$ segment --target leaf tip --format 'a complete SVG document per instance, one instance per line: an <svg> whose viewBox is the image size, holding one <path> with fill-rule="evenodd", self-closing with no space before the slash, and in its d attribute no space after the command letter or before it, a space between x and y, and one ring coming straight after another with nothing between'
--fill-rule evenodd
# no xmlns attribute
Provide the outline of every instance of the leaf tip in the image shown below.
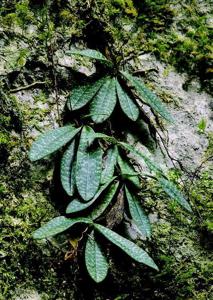
<svg viewBox="0 0 213 300"><path fill-rule="evenodd" d="M193 213L193 211L191 206L187 201L187 205L184 207L186 208L188 212Z"/></svg>
<svg viewBox="0 0 213 300"><path fill-rule="evenodd" d="M40 235L38 231L39 230L35 230L32 234L32 238L35 239L41 239Z"/></svg>
<svg viewBox="0 0 213 300"><path fill-rule="evenodd" d="M158 266L155 264L153 265L153 269L157 270L155 271L160 271Z"/></svg>
<svg viewBox="0 0 213 300"><path fill-rule="evenodd" d="M32 152L29 152L29 153L28 157L31 162L33 162L37 160L37 159Z"/></svg>

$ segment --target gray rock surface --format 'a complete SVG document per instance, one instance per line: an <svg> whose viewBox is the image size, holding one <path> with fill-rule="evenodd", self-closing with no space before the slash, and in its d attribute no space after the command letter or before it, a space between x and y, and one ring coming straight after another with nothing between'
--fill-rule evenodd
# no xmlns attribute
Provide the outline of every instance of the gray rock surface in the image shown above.
<svg viewBox="0 0 213 300"><path fill-rule="evenodd" d="M38 292L36 291L31 290L29 291L25 291L19 296L14 299L15 300L40 300L42 299Z"/></svg>
<svg viewBox="0 0 213 300"><path fill-rule="evenodd" d="M168 66L156 60L154 56L147 54L140 56L137 64L131 62L132 67L138 72L139 71L147 72L149 80L153 83L153 91L157 93L160 96L162 100L169 100L170 103L166 104L168 109L176 122L169 124L165 124L166 131L163 132L159 130L160 136L162 136L165 144L168 150L168 154L163 145L161 139L158 134L158 140L161 146L161 147L155 150L156 161L164 168L165 163L168 168L181 165L184 170L191 171L195 170L202 162L204 158L204 154L208 146L208 135L213 129L212 97L205 92L200 90L200 85L197 80L193 80L188 87L188 90L183 89L188 78L186 74L180 74ZM206 123L206 127L203 131L199 130L199 124L202 120Z"/></svg>

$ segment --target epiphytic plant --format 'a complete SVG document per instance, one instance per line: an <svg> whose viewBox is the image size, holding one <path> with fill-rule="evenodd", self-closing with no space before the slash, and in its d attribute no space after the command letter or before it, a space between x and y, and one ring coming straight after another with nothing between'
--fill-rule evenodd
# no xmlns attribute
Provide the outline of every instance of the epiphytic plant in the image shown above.
<svg viewBox="0 0 213 300"><path fill-rule="evenodd" d="M76 115L81 116L77 122L72 119L68 125L46 132L34 142L30 151L30 160L36 161L54 152L62 147L66 148L61 160L60 175L63 188L70 197L70 202L67 207L66 212L67 216L60 216L51 220L33 233L35 239L47 238L60 233L79 223L85 223L89 230L85 248L85 262L89 275L97 282L101 282L106 277L108 270L108 263L99 243L99 233L120 248L135 260L158 270L158 268L148 253L131 241L123 237L112 230L113 224L108 221L109 217L116 205L120 205L121 219L127 214L144 237L151 238L151 228L149 220L141 205L138 195L142 178L150 175L156 179L165 192L187 210L191 212L191 207L182 194L173 183L168 180L159 166L143 153L124 141L123 134L118 135L112 124L106 129L111 120L115 107L120 107L125 116L133 122L143 117L141 110L140 101L148 105L155 116L160 116L168 121L172 121L170 114L157 96L139 79L133 76L126 71L120 70L102 54L95 50L88 49L84 50L74 50L67 52L71 55L79 55L94 59L106 65L108 74L95 82L78 86L73 89L67 103L68 109L72 112L76 111ZM134 159L140 158L144 161L147 171L140 173L131 162L127 153L132 153ZM101 128L102 132L95 132L94 128ZM113 219L118 218L114 212ZM80 112L84 109L83 117ZM104 126L98 125L104 122ZM118 114L122 112L118 109Z"/></svg>

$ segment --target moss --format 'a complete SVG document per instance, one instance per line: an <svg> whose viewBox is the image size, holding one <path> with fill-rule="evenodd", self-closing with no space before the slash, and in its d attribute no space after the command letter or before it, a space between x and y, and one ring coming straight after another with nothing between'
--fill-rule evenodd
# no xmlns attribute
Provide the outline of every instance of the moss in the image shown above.
<svg viewBox="0 0 213 300"><path fill-rule="evenodd" d="M204 171L201 176L200 179L201 180L197 182L197 184L191 192L191 197L197 211L198 224L197 225L201 231L205 231L203 233L207 234L211 234L213 233L212 226L213 222L212 217L212 212L213 208L212 201L213 194L212 185L212 179L213 181L212 174L208 171Z"/></svg>
<svg viewBox="0 0 213 300"><path fill-rule="evenodd" d="M34 175L32 174L39 171L29 171L26 165L22 165L22 171L26 176L28 172L28 179L18 172L17 173L18 167L13 166L13 171L15 174L10 173L10 167L1 170L0 200L0 211L2 216L0 220L1 234L0 240L1 248L0 256L1 262L0 271L2 275L0 282L0 299L12 299L12 295L14 294L14 286L19 287L23 285L23 282L26 282L26 286L33 286L33 282L31 273L34 267L33 265L37 258L37 253L41 252L38 246L32 241L31 236L32 231L35 229L38 220L45 220L53 216L55 212L48 199L47 195L35 189L36 183L33 189L29 187L33 185L30 182ZM19 162L19 156L16 151L16 158ZM44 268L44 274L48 273ZM11 159L15 162L15 157ZM14 285L14 279L17 284ZM45 251L43 253L45 256Z"/></svg>
<svg viewBox="0 0 213 300"><path fill-rule="evenodd" d="M10 3L5 3L5 5L3 11L3 16L2 20L4 25L11 27L18 25L19 26L23 29L26 28L26 27L28 24L33 22L33 14L31 10L29 8L29 0L22 0L20 1L13 1L15 2L11 5Z"/></svg>
<svg viewBox="0 0 213 300"><path fill-rule="evenodd" d="M212 205L212 192L211 188L212 182L212 175L210 171L206 170L201 172L192 185L190 181L186 184L186 188L189 192L189 198L195 214L189 215L177 206L168 205L161 191L156 187L155 192L158 210L159 221L153 225L153 237L156 251L158 252L159 263L161 267L161 272L155 277L153 277L155 284L162 285L159 297L158 299L171 299L172 296L176 299L199 299L202 294L202 298L207 299L211 299L211 291L210 286L212 270L213 267L211 254L209 250L211 246L210 237L212 233L212 227L211 223L212 213L211 209ZM169 173L170 178L177 182L180 180L180 172L173 171ZM167 284L169 279L169 286Z"/></svg>
<svg viewBox="0 0 213 300"><path fill-rule="evenodd" d="M63 260L63 247L57 246L57 243L35 243L31 236L33 231L42 223L54 217L57 213L50 201L48 192L46 188L50 183L52 176L51 166L47 162L31 168L26 157L27 138L23 144L21 136L17 135L17 139L16 144L9 148L9 160L1 167L0 202L0 212L1 216L0 221L1 232L0 241L1 246L0 253L0 272L2 275L0 281L0 299L12 299L22 291L26 289L39 290L44 295L44 299L53 299L55 286L60 292L60 285L63 286L64 277L63 270L65 264ZM62 281L58 280L58 274L61 274ZM47 297L49 293L51 297Z"/></svg>
<svg viewBox="0 0 213 300"><path fill-rule="evenodd" d="M132 0L113 0L112 3L112 4L116 6L116 5L120 8L124 10L128 15L137 16L137 14L138 14L136 9Z"/></svg>
<svg viewBox="0 0 213 300"><path fill-rule="evenodd" d="M53 217L55 212L46 197L39 192L34 190L30 193L29 191L23 191L18 198L10 198L5 189L3 189L3 193L6 198L0 207L1 214L4 216L1 220L1 236L0 240L1 246L1 262L0 271L2 275L0 282L0 299L12 299L12 296L20 289L30 288L43 290L48 292L50 283L57 286L57 280L56 270L51 268L54 263L58 264L60 261L60 255L58 254L58 250L47 244L41 245L36 244L31 238L31 233L37 226L39 220L45 221ZM2 188L1 190L1 198L2 196Z"/></svg>
<svg viewBox="0 0 213 300"><path fill-rule="evenodd" d="M9 140L9 135L6 133L0 132L0 143L1 145L5 144L9 144L10 138Z"/></svg>
<svg viewBox="0 0 213 300"><path fill-rule="evenodd" d="M46 48L48 43L54 40L58 40L62 33L63 38L75 41L81 39L89 39L92 44L92 32L89 32L89 22L97 21L98 27L103 26L105 31L110 37L107 41L110 46L110 51L118 56L125 57L134 54L135 56L142 51L155 53L160 59L174 66L179 70L186 71L191 75L199 75L204 84L209 84L205 81L212 78L211 63L212 56L211 39L211 24L209 23L210 9L205 15L202 11L200 2L196 0L189 5L186 1L176 4L172 1L161 0L157 2L150 0L143 1L143 4L137 1L129 0L96 0L95 5L91 6L90 2L80 1L65 1L41 2L40 5L32 1L24 0L20 1L13 1L13 4L9 6L5 3L1 19L3 26L9 28L13 24L20 27L21 31L26 31L29 25L35 25L34 44L37 39L40 49ZM22 58L18 58L18 64L23 66L28 56L20 54ZM91 30L98 30L97 26ZM103 50L100 44L93 46L98 46ZM208 8L208 1L206 5Z"/></svg>
<svg viewBox="0 0 213 300"><path fill-rule="evenodd" d="M211 159L213 155L213 133L211 132L209 132L208 135L208 147L206 153L206 157L207 159Z"/></svg>
<svg viewBox="0 0 213 300"><path fill-rule="evenodd" d="M151 31L148 37L147 50L151 51L164 61L176 67L180 71L185 71L191 74L198 74L203 81L210 79L211 75L209 71L211 59L211 42L212 37L210 29L207 24L208 22L209 14L203 15L202 13L198 13L199 9L199 1L194 1L189 7L184 3L178 8L178 12L174 12L174 16L175 26L165 27L161 34Z"/></svg>
<svg viewBox="0 0 213 300"><path fill-rule="evenodd" d="M153 52L162 60L180 69L192 74L198 74L204 79L209 78L211 71L210 66L210 29L208 25L208 15L197 13L198 1L192 1L191 5L186 5L185 1L175 8L173 1L144 1L112 0L97 0L95 5L90 6L90 1L3 1L0 19L3 28L9 37L3 39L7 51L2 54L12 68L4 78L3 91L37 80L46 80L45 89L36 89L32 92L24 91L17 97L1 93L0 136L2 151L1 159L0 211L1 215L0 224L1 229L0 272L4 276L0 281L0 299L12 299L16 292L29 288L38 290L44 299L135 299L141 299L141 293L147 299L210 299L210 280L212 269L209 240L212 234L212 222L211 218L212 200L211 188L212 180L210 171L203 171L195 176L193 184L189 180L186 186L194 211L194 215L188 215L176 204L167 198L160 188L153 182L149 182L141 195L148 211L157 215L159 221L153 224L153 238L148 247L151 254L160 266L160 273L155 273L129 260L112 247L112 257L110 257L111 273L104 284L99 286L94 285L84 273L83 260L79 249L79 260L64 261L64 254L69 246L64 238L37 243L31 239L31 232L44 222L58 214L52 204L49 193L52 177L52 164L49 160L31 166L27 158L27 153L32 137L28 135L34 127L40 131L52 123L50 113L57 110L50 96L54 89L52 85L51 52L59 49L63 50L70 44L86 44L90 47L100 48L105 54L114 56L118 63L123 58L135 57L142 52ZM178 184L182 175L178 170L171 170L168 177ZM207 159L212 155L212 137L209 135L209 148L206 154ZM69 92L69 79L63 86L65 93ZM13 54L8 54L11 46L15 42L16 47ZM161 95L169 101L169 95ZM29 35L30 25L33 29Z"/></svg>

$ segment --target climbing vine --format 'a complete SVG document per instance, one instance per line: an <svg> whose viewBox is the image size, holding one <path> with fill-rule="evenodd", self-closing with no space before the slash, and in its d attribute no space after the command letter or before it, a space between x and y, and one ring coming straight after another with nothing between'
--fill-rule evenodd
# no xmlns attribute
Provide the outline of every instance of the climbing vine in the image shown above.
<svg viewBox="0 0 213 300"><path fill-rule="evenodd" d="M64 153L61 158L60 175L61 183L65 191L70 198L70 202L66 209L66 216L60 216L51 220L33 233L34 239L41 239L48 238L67 230L79 223L84 223L88 230L85 245L85 261L88 272L94 281L99 282L104 280L108 271L108 263L100 242L100 234L121 249L135 260L157 270L157 266L149 254L136 244L114 231L113 226L106 220L116 202L122 204L122 219L128 216L142 235L149 239L151 238L151 225L138 196L143 178L151 177L155 179L167 194L185 209L191 212L191 207L182 194L173 183L169 181L160 167L150 157L127 142L125 130L120 130L119 125L120 116L134 125L138 120L143 120L155 128L151 119L144 112L141 104L149 105L153 115L156 119L160 117L169 122L173 122L172 118L162 102L142 81L125 70L121 61L113 61L98 51L89 49L81 50L72 49L66 53L72 56L80 56L92 59L104 66L101 77L92 82L77 86L73 89L67 101L67 107L70 112L70 118L69 123L62 127L44 133L33 143L29 155L31 161L39 160L63 147ZM132 162L131 156L134 160L141 159L146 166L141 171Z"/></svg>

